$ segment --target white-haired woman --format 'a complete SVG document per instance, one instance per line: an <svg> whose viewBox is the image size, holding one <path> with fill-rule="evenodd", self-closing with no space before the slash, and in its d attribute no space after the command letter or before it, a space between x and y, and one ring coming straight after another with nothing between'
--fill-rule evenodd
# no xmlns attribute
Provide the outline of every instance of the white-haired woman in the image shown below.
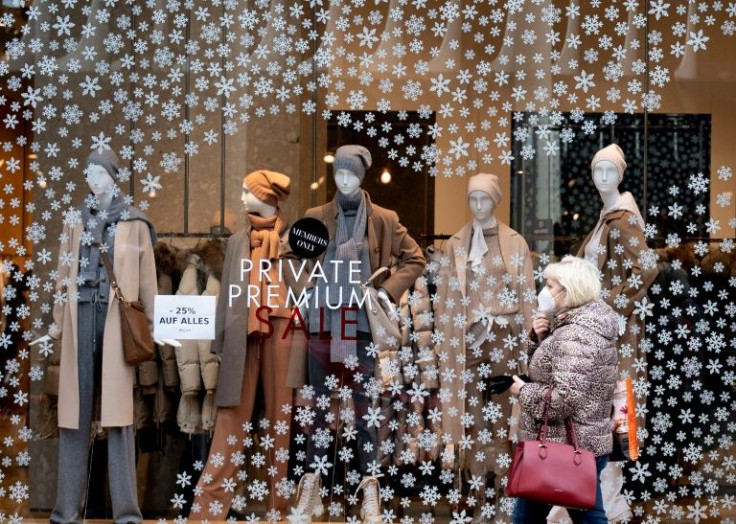
<svg viewBox="0 0 736 524"><path fill-rule="evenodd" d="M568 510L573 523L607 523L600 490L600 473L607 463L613 446L610 422L612 400L615 387L617 358L615 343L618 332L618 319L614 311L599 298L601 288L598 269L591 263L577 257L567 257L558 263L550 264L545 270L546 285L539 295L539 313L533 323L533 331L528 339L530 383L515 377L510 393L518 396L521 407L519 440L536 440L543 415L544 398L551 388L552 394L547 413L550 421L548 439L566 443L565 419L571 417L581 447L594 453L598 472L596 502L595 508L588 511ZM552 506L520 498L516 505L513 522L517 524L544 523Z"/></svg>

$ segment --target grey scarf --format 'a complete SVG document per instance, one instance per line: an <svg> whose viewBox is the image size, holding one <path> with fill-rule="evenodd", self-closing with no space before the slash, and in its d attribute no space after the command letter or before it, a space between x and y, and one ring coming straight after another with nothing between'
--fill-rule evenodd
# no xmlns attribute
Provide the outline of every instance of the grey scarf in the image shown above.
<svg viewBox="0 0 736 524"><path fill-rule="evenodd" d="M346 199L338 197L338 216L336 234L334 260L342 261L342 267L347 268L350 262L361 262L361 274L369 273L371 269L362 267L366 258L363 252L367 251L367 247L363 241L366 235L367 219L366 198L364 192L360 190L359 201L352 231L348 231L348 219L340 201ZM331 362L344 362L346 356L357 356L357 346L355 340L344 340L342 336L341 315L341 309L330 309L324 314L329 315L330 327L332 335L331 346ZM355 296L361 296L360 284L350 282L350 271L344 270L329 276L328 289L331 304L336 302L342 288L343 306L352 306L349 302L355 291ZM354 325L346 324L346 337L354 338L356 334Z"/></svg>
<svg viewBox="0 0 736 524"><path fill-rule="evenodd" d="M88 261L86 267L80 269L80 275L84 279L84 283L92 286L96 285L99 278L100 254L100 249L103 245L106 237L111 239L111 234L105 235L105 230L115 225L119 220L128 218L129 205L121 197L115 197L107 210L99 210L93 205L85 205L82 210L82 219L85 229L81 244L80 256ZM112 246L104 246L108 248Z"/></svg>

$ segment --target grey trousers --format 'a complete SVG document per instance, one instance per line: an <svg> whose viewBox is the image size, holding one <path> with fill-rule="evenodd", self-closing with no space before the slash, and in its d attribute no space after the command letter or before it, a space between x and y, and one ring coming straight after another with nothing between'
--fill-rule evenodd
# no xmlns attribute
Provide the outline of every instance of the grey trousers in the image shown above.
<svg viewBox="0 0 736 524"><path fill-rule="evenodd" d="M95 389L100 387L102 359L102 344L107 304L100 302L84 302L78 304L78 355L80 410L79 430L60 428L58 482L56 504L51 515L51 520L60 524L81 523L84 515L85 497L87 490L91 427ZM138 523L143 519L138 505L135 470L135 447L133 425L108 428L108 475L115 524Z"/></svg>

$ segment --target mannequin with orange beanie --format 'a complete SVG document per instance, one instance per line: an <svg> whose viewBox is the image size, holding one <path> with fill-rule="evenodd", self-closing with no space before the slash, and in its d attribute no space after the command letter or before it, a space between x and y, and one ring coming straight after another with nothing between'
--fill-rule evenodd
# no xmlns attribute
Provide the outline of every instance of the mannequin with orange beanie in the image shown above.
<svg viewBox="0 0 736 524"><path fill-rule="evenodd" d="M292 310L286 307L286 291L274 270L270 279L258 279L261 260L277 261L280 254L280 240L288 238L289 224L278 204L289 196L291 180L286 175L261 169L244 177L242 199L248 218L247 226L229 238L223 269L222 292L218 299L216 315L216 337L210 350L221 358L216 399L218 410L213 440L208 460L197 486L190 518L198 520L225 520L231 505L236 509L242 509L240 500L233 501L235 484L244 477L248 449L243 456L243 442L253 442L244 433L243 428L249 429L259 383L263 390L265 409L257 428L264 432L260 447L252 453L266 459L260 465L266 473L268 484L267 506L270 511L268 520L282 520L290 494L286 483L290 434L290 417L283 407L292 403L292 389L288 387L286 377L292 341L290 334L283 338ZM259 289L261 293L230 293L230 284ZM246 277L240 273L246 259L251 260L253 268Z"/></svg>

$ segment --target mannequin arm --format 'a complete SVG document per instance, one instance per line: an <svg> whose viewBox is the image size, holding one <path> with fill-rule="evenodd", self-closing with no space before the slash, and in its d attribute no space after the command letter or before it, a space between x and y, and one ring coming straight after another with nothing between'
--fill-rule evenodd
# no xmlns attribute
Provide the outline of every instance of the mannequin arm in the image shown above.
<svg viewBox="0 0 736 524"><path fill-rule="evenodd" d="M404 291L410 287L422 273L426 265L426 258L416 242L408 233L406 228L400 224L398 216L395 212L391 212L391 216L392 240L391 255L397 258L399 262L398 270L379 285L392 297L394 303L398 303Z"/></svg>
<svg viewBox="0 0 736 524"><path fill-rule="evenodd" d="M645 269L641 264L640 256L647 248L646 240L638 224L633 224L628 220L634 215L628 212L620 219L612 221L608 224L611 229L618 229L621 235L616 238L609 234L608 244L609 254L609 260L607 264L614 260L617 265L613 274L622 275L622 282L610 289L610 294L606 301L616 312L628 317L632 314L636 301L640 301L646 294L649 287L657 276L656 268ZM619 295L625 296L628 300L627 305L618 308L615 303L616 299ZM624 269L629 265L631 269Z"/></svg>
<svg viewBox="0 0 736 524"><path fill-rule="evenodd" d="M42 336L34 340L29 343L29 346L33 346L42 343L49 342L54 340L49 334Z"/></svg>
<svg viewBox="0 0 736 524"><path fill-rule="evenodd" d="M52 338L57 340L61 337L63 325L64 311L66 303L69 299L67 295L71 264L75 263L76 259L73 255L71 247L71 241L72 231L65 220L62 230L61 239L58 255L57 276L55 287L53 313L53 323L49 329L48 335Z"/></svg>

